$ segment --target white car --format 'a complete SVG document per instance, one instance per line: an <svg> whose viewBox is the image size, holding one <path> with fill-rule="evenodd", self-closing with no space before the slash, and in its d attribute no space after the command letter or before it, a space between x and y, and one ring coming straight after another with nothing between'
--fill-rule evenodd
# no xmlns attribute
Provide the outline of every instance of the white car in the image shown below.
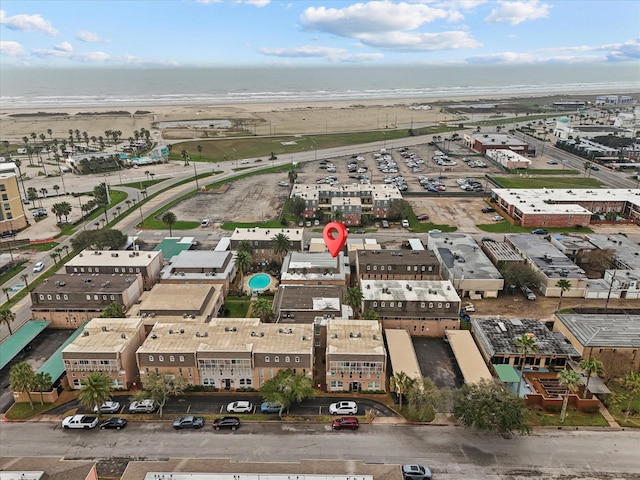
<svg viewBox="0 0 640 480"><path fill-rule="evenodd" d="M492 216L492 221L496 222L500 222L504 220L503 216L497 215L493 217Z"/></svg>
<svg viewBox="0 0 640 480"><path fill-rule="evenodd" d="M249 160L245 159L244 159L240 161L240 164L246 164L250 163Z"/></svg>
<svg viewBox="0 0 640 480"><path fill-rule="evenodd" d="M37 262L33 267L33 273L37 273L42 271L43 270L45 266L44 262Z"/></svg>
<svg viewBox="0 0 640 480"><path fill-rule="evenodd" d="M152 413L159 408L159 404L153 400L149 399L144 399L146 400L132 402L129 406L129 413Z"/></svg>
<svg viewBox="0 0 640 480"><path fill-rule="evenodd" d="M401 223L403 228L409 228L409 221L405 219L404 221L403 219Z"/></svg>
<svg viewBox="0 0 640 480"><path fill-rule="evenodd" d="M339 402L330 404L329 409L329 413L332 415L354 415L358 413L358 408L356 402L350 401L343 401Z"/></svg>
<svg viewBox="0 0 640 480"><path fill-rule="evenodd" d="M107 401L102 404L98 409L98 407L94 407L94 413L98 413L98 411L101 413L118 413L120 409L120 404L119 402L111 401Z"/></svg>
<svg viewBox="0 0 640 480"><path fill-rule="evenodd" d="M228 413L251 413L253 409L252 403L248 401L234 401L236 402L229 403L226 408Z"/></svg>

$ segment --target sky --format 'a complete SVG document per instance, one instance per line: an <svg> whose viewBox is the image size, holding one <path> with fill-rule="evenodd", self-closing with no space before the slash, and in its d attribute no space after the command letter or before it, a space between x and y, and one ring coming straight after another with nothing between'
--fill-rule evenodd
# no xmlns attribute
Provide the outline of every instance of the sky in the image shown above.
<svg viewBox="0 0 640 480"><path fill-rule="evenodd" d="M518 0L459 0L449 1L427 0L380 1L318 0L84 0L60 1L3 0L0 4L0 67L17 66L49 67L112 66L182 66L197 67L365 65L492 64L559 64L636 62L640 66L640 1L634 0Z"/></svg>

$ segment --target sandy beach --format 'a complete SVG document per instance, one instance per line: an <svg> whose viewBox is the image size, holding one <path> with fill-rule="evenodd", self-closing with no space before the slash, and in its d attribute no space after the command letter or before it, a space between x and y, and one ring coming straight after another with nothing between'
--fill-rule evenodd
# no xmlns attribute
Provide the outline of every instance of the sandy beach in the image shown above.
<svg viewBox="0 0 640 480"><path fill-rule="evenodd" d="M229 120L243 125L245 129L257 135L283 135L316 134L381 129L409 129L446 121L474 120L471 116L444 112L442 108L461 103L493 103L505 106L526 102L544 105L555 100L594 100L595 95L569 96L543 96L501 97L497 95L492 98L468 98L434 99L350 100L325 102L265 103L222 105L195 105L104 107L83 107L51 109L0 111L0 125L1 139L22 144L22 137L32 133L48 135L47 130L51 129L53 138L67 138L70 130L86 131L89 136L104 136L107 130L121 131L125 139L141 128L152 129L157 122L196 120ZM168 138L212 138L211 134L195 128L180 128L165 132ZM474 114L475 120L481 119L481 113ZM51 115L63 112L66 115Z"/></svg>

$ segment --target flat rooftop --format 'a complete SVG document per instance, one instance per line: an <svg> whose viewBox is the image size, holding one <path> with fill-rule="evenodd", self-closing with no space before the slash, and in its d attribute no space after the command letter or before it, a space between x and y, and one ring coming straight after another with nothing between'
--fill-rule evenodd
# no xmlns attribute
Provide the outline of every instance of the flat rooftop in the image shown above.
<svg viewBox="0 0 640 480"><path fill-rule="evenodd" d="M423 271L415 273L429 273L428 267L431 266L433 271L437 273L439 269L439 262L433 251L428 250L382 249L370 251L365 249L356 251L358 263L362 266L367 264L386 265L396 265L405 267L405 272L400 271L396 272L406 274L406 266L423 265L427 268Z"/></svg>
<svg viewBox="0 0 640 480"><path fill-rule="evenodd" d="M384 342L380 323L376 321L364 320L341 320L335 319L327 322L327 349L329 354L342 354L346 355L353 354L370 354L385 355Z"/></svg>
<svg viewBox="0 0 640 480"><path fill-rule="evenodd" d="M205 305L212 289L221 288L214 285L204 284L160 284L156 284L139 305L138 311L152 311L161 316L163 311L174 311L178 310L191 311L200 311Z"/></svg>
<svg viewBox="0 0 640 480"><path fill-rule="evenodd" d="M142 325L142 319L138 317L131 318L94 318L85 325L83 333L64 349L62 353L104 353L121 352L133 340L140 337L140 333Z"/></svg>
<svg viewBox="0 0 640 480"><path fill-rule="evenodd" d="M328 285L324 286L310 285L280 285L277 296L279 301L278 306L279 310L294 311L340 311L341 309L344 287Z"/></svg>
<svg viewBox="0 0 640 480"><path fill-rule="evenodd" d="M526 334L533 334L538 348L537 355L549 356L576 357L580 355L562 333L550 331L539 319L495 318L476 318L471 319L472 330L478 342L489 356L500 355L516 356L521 354L521 351L515 343L516 339Z"/></svg>
<svg viewBox="0 0 640 480"><path fill-rule="evenodd" d="M636 270L640 270L640 246L636 244L624 235L610 234L611 235L599 234L590 234L585 234L585 238L591 243L601 250L610 250L614 251L614 263L621 269Z"/></svg>
<svg viewBox="0 0 640 480"><path fill-rule="evenodd" d="M161 251L147 251L109 250L84 250L65 264L66 268L81 267L120 266L133 267L145 267L162 255Z"/></svg>
<svg viewBox="0 0 640 480"><path fill-rule="evenodd" d="M524 258L514 250L512 246L503 242L483 242L483 248L486 252L491 254L497 261L508 262L524 262Z"/></svg>
<svg viewBox="0 0 640 480"><path fill-rule="evenodd" d="M548 241L543 238L539 235L529 234L509 234L504 237L517 250L525 256L541 271L549 278L563 278L586 279L586 274L584 270L574 263L564 254Z"/></svg>
<svg viewBox="0 0 640 480"><path fill-rule="evenodd" d="M385 329L384 334L386 338L391 366L393 373L404 372L408 377L421 382L422 375L413 344L409 333L404 329Z"/></svg>
<svg viewBox="0 0 640 480"><path fill-rule="evenodd" d="M141 274L72 274L54 274L32 290L32 294L51 293L67 293L72 292L103 293L107 294L114 293L121 293L135 283Z"/></svg>
<svg viewBox="0 0 640 480"><path fill-rule="evenodd" d="M591 347L636 348L640 347L640 316L636 315L588 315L566 314L556 314L557 317L572 335L585 347Z"/></svg>
<svg viewBox="0 0 640 480"><path fill-rule="evenodd" d="M232 242L235 241L247 240L252 241L271 241L277 234L284 234L293 242L302 242L304 228L261 228L257 227L247 228L241 228L237 227L230 237Z"/></svg>
<svg viewBox="0 0 640 480"><path fill-rule="evenodd" d="M361 280L361 289L364 301L383 301L428 302L447 302L451 303L460 302L460 298L452 285L450 281L410 280Z"/></svg>
<svg viewBox="0 0 640 480"><path fill-rule="evenodd" d="M393 199L399 199L403 196L396 186L384 184L361 184L357 183L332 186L328 184L299 184L295 183L292 188L291 197L298 196L308 200L317 200L320 196L327 197L348 197L355 198L370 197L374 200Z"/></svg>
<svg viewBox="0 0 640 480"><path fill-rule="evenodd" d="M465 383L470 384L478 383L483 380L491 380L492 376L482 357L482 356L471 334L468 330L447 330L445 334L449 341L449 344L453 352L465 382Z"/></svg>
<svg viewBox="0 0 640 480"><path fill-rule="evenodd" d="M479 247L476 241L470 235L455 233L440 233L438 234L429 234L427 238L429 249L437 252L443 263L454 279L461 279L464 275L464 279L479 280L501 280L502 276L497 269L486 255Z"/></svg>

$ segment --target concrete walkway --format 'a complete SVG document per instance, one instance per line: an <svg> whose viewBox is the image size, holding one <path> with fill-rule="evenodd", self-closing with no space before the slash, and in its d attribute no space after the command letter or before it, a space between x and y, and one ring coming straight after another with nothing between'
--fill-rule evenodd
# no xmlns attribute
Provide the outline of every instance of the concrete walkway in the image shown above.
<svg viewBox="0 0 640 480"><path fill-rule="evenodd" d="M620 429L621 427L620 426L608 410L602 403L599 399L598 401L599 409L599 411L607 421L608 422L610 427L612 428L616 428Z"/></svg>

